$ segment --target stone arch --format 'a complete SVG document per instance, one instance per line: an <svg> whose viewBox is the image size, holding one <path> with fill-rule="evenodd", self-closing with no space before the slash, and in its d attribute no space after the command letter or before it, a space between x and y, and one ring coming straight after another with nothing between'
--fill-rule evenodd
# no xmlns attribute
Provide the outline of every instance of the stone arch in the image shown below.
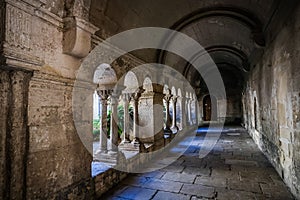
<svg viewBox="0 0 300 200"><path fill-rule="evenodd" d="M164 94L167 94L169 91L169 86L166 84L164 84L163 91Z"/></svg>
<svg viewBox="0 0 300 200"><path fill-rule="evenodd" d="M104 85L112 85L116 83L117 82L117 78L115 70L108 64L104 63L98 66L94 72L93 81L93 82L99 86Z"/></svg>
<svg viewBox="0 0 300 200"><path fill-rule="evenodd" d="M171 90L171 94L177 96L177 94L176 90L174 86L172 86Z"/></svg>
<svg viewBox="0 0 300 200"><path fill-rule="evenodd" d="M136 91L139 87L139 83L138 78L134 72L130 71L128 72L127 72L124 78L124 85L126 88L124 89L128 92L132 93Z"/></svg>
<svg viewBox="0 0 300 200"><path fill-rule="evenodd" d="M170 28L173 30L182 31L186 27L190 25L194 22L198 20L202 20L211 17L226 17L238 22L243 26L247 27L252 33L252 37L254 42L259 46L264 47L265 45L265 39L263 35L262 28L262 23L253 13L242 10L238 8L228 7L212 7L210 8L202 8L193 12L182 18L178 21L173 24ZM164 63L166 57L165 57L167 52L163 50L158 50L157 55L157 59L158 63ZM172 39L172 37L168 38L166 37L166 44L167 46Z"/></svg>
<svg viewBox="0 0 300 200"><path fill-rule="evenodd" d="M153 88L152 81L150 77L146 76L143 82L143 88L145 91L146 92L153 92Z"/></svg>
<svg viewBox="0 0 300 200"><path fill-rule="evenodd" d="M178 97L182 97L182 92L180 88L178 88L177 93Z"/></svg>

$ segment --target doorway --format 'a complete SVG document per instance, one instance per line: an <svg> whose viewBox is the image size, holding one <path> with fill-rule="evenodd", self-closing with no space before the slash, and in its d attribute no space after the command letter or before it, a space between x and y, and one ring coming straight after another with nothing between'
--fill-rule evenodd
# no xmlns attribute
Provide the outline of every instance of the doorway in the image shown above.
<svg viewBox="0 0 300 200"><path fill-rule="evenodd" d="M203 102L203 120L206 121L216 121L217 119L217 101L215 97L208 95L204 97Z"/></svg>

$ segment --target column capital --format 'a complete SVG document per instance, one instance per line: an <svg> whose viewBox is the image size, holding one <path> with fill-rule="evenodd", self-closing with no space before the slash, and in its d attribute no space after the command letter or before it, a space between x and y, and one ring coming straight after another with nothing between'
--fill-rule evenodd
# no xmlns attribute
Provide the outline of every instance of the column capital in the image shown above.
<svg viewBox="0 0 300 200"><path fill-rule="evenodd" d="M179 97L174 95L171 97L171 100L174 102L172 103L176 103Z"/></svg>
<svg viewBox="0 0 300 200"><path fill-rule="evenodd" d="M122 100L125 102L129 102L131 100L132 94L130 93L123 93L122 96Z"/></svg>
<svg viewBox="0 0 300 200"><path fill-rule="evenodd" d="M100 100L108 100L108 99L111 95L112 94L112 90L97 90L97 92L98 96L102 99Z"/></svg>
<svg viewBox="0 0 300 200"><path fill-rule="evenodd" d="M168 102L170 101L173 96L173 95L169 93L164 95L164 100Z"/></svg>
<svg viewBox="0 0 300 200"><path fill-rule="evenodd" d="M110 96L110 99L111 105L114 105L118 103L118 99L119 95L113 92Z"/></svg>
<svg viewBox="0 0 300 200"><path fill-rule="evenodd" d="M132 94L131 96L134 101L138 101L141 96L141 95L145 90L140 87L133 93Z"/></svg>

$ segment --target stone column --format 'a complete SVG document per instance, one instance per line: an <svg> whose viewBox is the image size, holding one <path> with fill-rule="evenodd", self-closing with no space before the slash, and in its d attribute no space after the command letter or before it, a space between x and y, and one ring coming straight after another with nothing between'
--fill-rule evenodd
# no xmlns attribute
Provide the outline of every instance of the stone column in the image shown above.
<svg viewBox="0 0 300 200"><path fill-rule="evenodd" d="M172 102L173 112L172 121L172 125L171 130L176 133L177 131L178 133L179 128L178 128L176 120L177 114L177 110L176 106L177 102L177 98L178 97L174 96L171 98Z"/></svg>
<svg viewBox="0 0 300 200"><path fill-rule="evenodd" d="M130 94L128 93L126 93L122 95L124 110L124 122L122 142L121 142L122 144L131 142L129 140L129 108Z"/></svg>
<svg viewBox="0 0 300 200"><path fill-rule="evenodd" d="M117 113L118 101L118 95L114 93L111 96L111 111L110 128L110 141L111 147L110 149L112 154L117 153L118 149L118 137L119 139L118 132L118 117Z"/></svg>
<svg viewBox="0 0 300 200"><path fill-rule="evenodd" d="M100 140L99 153L107 153L107 137L108 139L107 130L107 107L108 103L107 102L108 98L111 93L111 90L100 90L96 92L101 99L100 101L101 105L101 116L100 133Z"/></svg>
<svg viewBox="0 0 300 200"><path fill-rule="evenodd" d="M138 137L138 128L139 124L138 107L139 99L141 95L141 93L145 90L141 89L138 89L134 94L133 92L132 98L134 103L133 110L134 115L133 130L133 139L132 144L137 145L140 143Z"/></svg>
<svg viewBox="0 0 300 200"><path fill-rule="evenodd" d="M194 107L195 108L196 104L196 100L193 98L192 97L191 106L191 120L193 125L197 124L196 123L196 109L193 109L192 108L193 105ZM194 110L194 114L193 116L193 112Z"/></svg>
<svg viewBox="0 0 300 200"><path fill-rule="evenodd" d="M181 120L181 129L184 129L186 127L187 123L186 124L187 120L186 105L186 97L182 97L179 99L181 99L180 103L181 109L181 114L180 112Z"/></svg>
<svg viewBox="0 0 300 200"><path fill-rule="evenodd" d="M192 125L191 109L191 98L187 98L187 105L188 119L188 124L191 125Z"/></svg>
<svg viewBox="0 0 300 200"><path fill-rule="evenodd" d="M171 121L169 112L169 108L170 102L172 95L171 96L170 91L167 95L166 93L164 97L166 104L166 126L164 130L165 134L170 134L168 135L172 134L172 132L170 128L171 124Z"/></svg>
<svg viewBox="0 0 300 200"><path fill-rule="evenodd" d="M199 103L197 99L195 99L195 122L197 126L199 123L198 118L199 114L198 111L198 107Z"/></svg>

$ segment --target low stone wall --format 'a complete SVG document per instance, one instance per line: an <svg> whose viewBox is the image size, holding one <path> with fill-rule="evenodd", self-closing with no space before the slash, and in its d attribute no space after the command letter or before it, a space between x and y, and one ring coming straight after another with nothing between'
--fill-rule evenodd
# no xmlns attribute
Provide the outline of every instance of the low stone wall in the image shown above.
<svg viewBox="0 0 300 200"><path fill-rule="evenodd" d="M95 191L95 196L98 198L114 186L121 182L127 175L127 173L119 171L115 169L111 168L108 169L94 177L93 176L93 180Z"/></svg>

